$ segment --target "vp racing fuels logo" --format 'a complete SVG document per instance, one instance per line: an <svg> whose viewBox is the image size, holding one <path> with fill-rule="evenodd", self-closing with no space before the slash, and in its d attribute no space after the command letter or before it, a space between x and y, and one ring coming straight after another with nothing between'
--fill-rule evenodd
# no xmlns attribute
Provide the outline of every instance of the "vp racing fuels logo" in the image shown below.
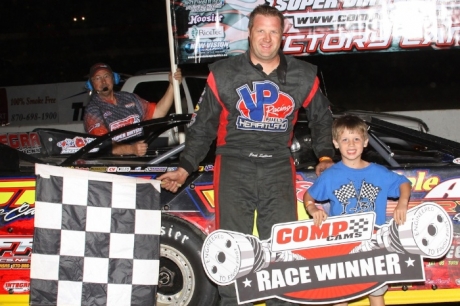
<svg viewBox="0 0 460 306"><path fill-rule="evenodd" d="M253 130L273 132L285 132L288 127L288 121L287 117L293 113L295 103L293 98L287 94L279 90L279 87L274 83L270 81L263 81L259 82L253 82L253 91L246 85L240 87L236 90L241 99L237 103L236 107L241 114L238 118L236 124L238 129L245 130Z"/></svg>

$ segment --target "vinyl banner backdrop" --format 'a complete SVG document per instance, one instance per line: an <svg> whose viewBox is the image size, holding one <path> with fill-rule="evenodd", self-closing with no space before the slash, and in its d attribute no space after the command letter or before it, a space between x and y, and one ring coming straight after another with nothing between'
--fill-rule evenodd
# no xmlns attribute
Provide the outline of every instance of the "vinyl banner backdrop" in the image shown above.
<svg viewBox="0 0 460 306"><path fill-rule="evenodd" d="M445 255L451 247L453 235L453 227L452 220L443 208L432 202L425 202L408 211L406 224L399 226L391 219L389 223L379 226L374 226L375 212L333 217L329 218L319 226L314 226L312 220L279 224L273 225L271 238L265 241L259 241L256 237L235 232L218 230L209 235L203 244L202 253L202 262L208 276L218 285L228 285L234 283L240 304L275 297L301 304L329 304L357 298L368 294L388 283L408 283L425 281L423 258L439 258Z"/></svg>
<svg viewBox="0 0 460 306"><path fill-rule="evenodd" d="M86 82L69 82L67 83L41 84L37 85L15 86L0 88L0 123L18 127L25 126L31 126L31 131L33 126L60 124L65 124L82 122L83 118L84 107L87 103L89 99L88 93L84 86ZM1 134L3 129L0 129Z"/></svg>
<svg viewBox="0 0 460 306"><path fill-rule="evenodd" d="M30 305L155 305L159 268L159 237L161 225L161 216L159 196L159 181L150 180L42 165L36 164L37 179L35 213L35 226L30 275Z"/></svg>
<svg viewBox="0 0 460 306"><path fill-rule="evenodd" d="M427 48L439 49L459 47L460 31L460 0L267 0L179 0L174 2L173 8L176 33L175 34L179 64L187 63L211 62L218 59L239 54L248 49L247 28L249 14L257 5L267 3L282 12L286 19L282 48L285 54L300 56L322 54L376 51L391 52Z"/></svg>

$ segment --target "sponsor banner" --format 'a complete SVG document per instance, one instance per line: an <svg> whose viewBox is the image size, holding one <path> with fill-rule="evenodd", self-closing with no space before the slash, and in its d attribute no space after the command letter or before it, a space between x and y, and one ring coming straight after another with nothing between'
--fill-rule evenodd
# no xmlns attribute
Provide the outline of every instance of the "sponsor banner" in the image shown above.
<svg viewBox="0 0 460 306"><path fill-rule="evenodd" d="M310 304L327 304L351 300L371 293L389 283L408 283L425 281L423 258L440 259L450 250L453 237L453 227L452 220L444 209L435 203L425 202L409 210L405 224L397 226L392 218L389 223L376 227L374 213L355 214L330 218L319 226L313 225L313 220L278 224L273 226L271 237L265 241L259 241L257 237L223 230L214 231L205 240L202 250L202 263L208 277L218 285L227 285L234 283L240 304L274 297L295 303Z"/></svg>
<svg viewBox="0 0 460 306"><path fill-rule="evenodd" d="M277 8L285 17L285 24L282 47L284 53L299 56L342 53L365 52L386 52L405 51L417 49L435 49L458 48L460 37L460 0L427 1L423 0L371 0L367 1L357 0L333 0L329 1L317 0L223 0L179 0L174 2L174 27L179 63L188 63L211 62L226 57L240 54L248 48L248 36L247 27L250 13L257 5L266 3Z"/></svg>
<svg viewBox="0 0 460 306"><path fill-rule="evenodd" d="M31 126L76 123L81 122L83 118L84 105L88 102L89 96L84 86L85 82L70 82L68 83L42 84L38 85L16 86L0 88L0 120L2 125L17 126Z"/></svg>

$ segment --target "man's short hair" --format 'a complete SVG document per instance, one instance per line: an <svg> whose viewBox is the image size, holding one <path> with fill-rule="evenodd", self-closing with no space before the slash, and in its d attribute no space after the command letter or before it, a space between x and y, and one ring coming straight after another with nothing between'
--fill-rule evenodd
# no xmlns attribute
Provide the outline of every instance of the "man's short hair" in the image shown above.
<svg viewBox="0 0 460 306"><path fill-rule="evenodd" d="M258 15L277 17L280 19L281 25L281 32L283 32L284 28L284 17L282 13L277 9L274 7L270 6L266 4L261 4L256 7L251 13L249 17L248 29L251 30L253 26L255 16Z"/></svg>
<svg viewBox="0 0 460 306"><path fill-rule="evenodd" d="M362 119L357 116L353 115L346 115L336 119L335 119L332 125L332 135L334 140L338 141L344 130L347 130L359 133L363 135L364 139L368 139L368 126Z"/></svg>

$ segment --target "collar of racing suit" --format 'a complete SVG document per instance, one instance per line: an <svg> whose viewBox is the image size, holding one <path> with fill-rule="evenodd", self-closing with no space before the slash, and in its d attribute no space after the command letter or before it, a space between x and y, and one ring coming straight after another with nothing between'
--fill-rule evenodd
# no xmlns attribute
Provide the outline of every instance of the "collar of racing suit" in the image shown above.
<svg viewBox="0 0 460 306"><path fill-rule="evenodd" d="M278 49L278 54L280 58L280 62L277 68L276 69L277 76L280 83L284 85L286 84L287 65L287 61L285 56L281 49ZM250 59L250 53L249 55L250 50L246 51L246 57L251 64L253 66L260 70L264 70L260 64L254 65Z"/></svg>

